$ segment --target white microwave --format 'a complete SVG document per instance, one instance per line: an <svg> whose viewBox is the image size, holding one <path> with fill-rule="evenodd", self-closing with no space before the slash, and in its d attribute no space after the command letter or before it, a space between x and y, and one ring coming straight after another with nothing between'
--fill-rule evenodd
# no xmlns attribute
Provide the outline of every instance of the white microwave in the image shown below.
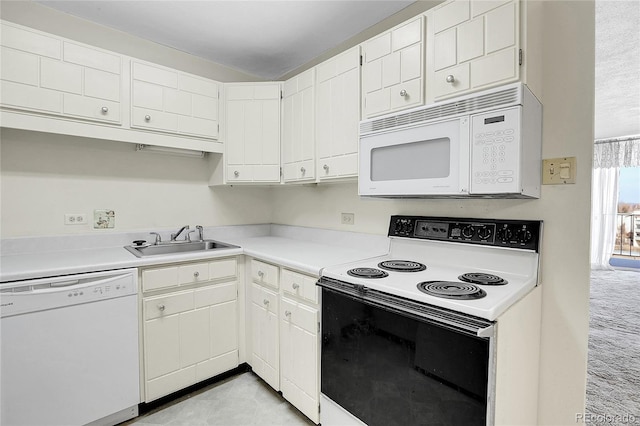
<svg viewBox="0 0 640 426"><path fill-rule="evenodd" d="M359 177L359 195L369 197L409 198L438 197L539 198L541 181L542 105L524 84L516 83L470 95L367 120L360 122Z"/></svg>

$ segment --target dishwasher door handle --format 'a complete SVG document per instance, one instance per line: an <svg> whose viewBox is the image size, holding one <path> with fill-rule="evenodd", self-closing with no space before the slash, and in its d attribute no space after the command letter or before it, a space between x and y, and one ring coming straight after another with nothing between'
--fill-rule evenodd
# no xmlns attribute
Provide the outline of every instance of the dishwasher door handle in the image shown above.
<svg viewBox="0 0 640 426"><path fill-rule="evenodd" d="M77 290L98 285L105 285L122 279L126 279L132 273L126 273L113 276L102 277L87 280L81 283L79 280L68 280L57 282L51 282L50 287L38 288L34 288L30 291L20 291L6 294L4 295L19 296L28 296L38 294L47 294L63 292L67 292L71 290Z"/></svg>

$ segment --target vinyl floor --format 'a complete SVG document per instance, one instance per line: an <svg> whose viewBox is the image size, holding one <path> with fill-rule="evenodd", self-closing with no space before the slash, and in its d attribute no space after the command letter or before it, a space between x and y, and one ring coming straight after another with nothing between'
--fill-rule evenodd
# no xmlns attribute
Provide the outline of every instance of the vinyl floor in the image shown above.
<svg viewBox="0 0 640 426"><path fill-rule="evenodd" d="M178 399L125 423L124 425L149 426L180 426L223 425L228 426L239 425L308 426L314 424L268 385L251 372L246 372L218 382Z"/></svg>

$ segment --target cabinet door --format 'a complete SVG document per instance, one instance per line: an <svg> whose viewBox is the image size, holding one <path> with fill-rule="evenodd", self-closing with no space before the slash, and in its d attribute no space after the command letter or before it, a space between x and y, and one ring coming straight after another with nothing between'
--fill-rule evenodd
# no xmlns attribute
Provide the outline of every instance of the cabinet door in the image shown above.
<svg viewBox="0 0 640 426"><path fill-rule="evenodd" d="M362 86L363 96L364 114L366 118L422 104L423 100L423 17L419 16L362 44L363 52L363 82Z"/></svg>
<svg viewBox="0 0 640 426"><path fill-rule="evenodd" d="M226 100L225 104L226 120L225 162L227 171L226 176L228 182L280 182L280 85L276 83L235 83L226 85Z"/></svg>
<svg viewBox="0 0 640 426"><path fill-rule="evenodd" d="M59 37L3 21L0 25L1 32L2 60L0 75L2 92L2 106L37 113L54 114L76 119L88 120L112 124L121 124L122 57L116 54L65 40Z"/></svg>
<svg viewBox="0 0 640 426"><path fill-rule="evenodd" d="M317 66L316 101L316 140L318 156L317 164L318 178L322 180L351 177L357 177L357 159L359 135L360 105L360 50L358 46Z"/></svg>
<svg viewBox="0 0 640 426"><path fill-rule="evenodd" d="M211 80L159 66L138 61L132 61L131 69L132 79L131 85L132 111L131 122L133 127L210 139L218 139L218 121L219 83Z"/></svg>
<svg viewBox="0 0 640 426"><path fill-rule="evenodd" d="M281 387L283 396L299 409L315 423L319 422L318 353L318 310L298 303L283 297L282 301L280 329L281 345Z"/></svg>
<svg viewBox="0 0 640 426"><path fill-rule="evenodd" d="M428 93L436 100L471 92L514 81L519 80L519 0L506 0L479 2L464 0L451 0L427 12L427 27L429 44L427 48L427 72L429 76Z"/></svg>
<svg viewBox="0 0 640 426"><path fill-rule="evenodd" d="M282 141L283 178L285 182L315 179L314 162L315 155L314 114L314 89L315 69L311 69L289 80L284 83L282 117L283 128Z"/></svg>
<svg viewBox="0 0 640 426"><path fill-rule="evenodd" d="M252 326L252 366L255 372L266 382L275 389L279 391L279 349L278 326L278 294L272 291L253 283L252 288L251 322Z"/></svg>

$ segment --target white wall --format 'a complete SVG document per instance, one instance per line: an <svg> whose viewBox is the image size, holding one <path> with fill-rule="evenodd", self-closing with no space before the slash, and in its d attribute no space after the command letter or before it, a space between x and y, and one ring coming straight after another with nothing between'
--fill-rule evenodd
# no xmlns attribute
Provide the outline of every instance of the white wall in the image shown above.
<svg viewBox="0 0 640 426"><path fill-rule="evenodd" d="M245 187L208 187L211 159L188 158L135 151L135 145L2 128L0 145L2 178L0 182L2 196L0 229L4 238L20 236L55 235L94 232L109 232L105 230L94 231L91 225L64 225L64 213L85 213L91 220L94 209L112 209L116 211L116 231L157 228L178 227L187 224L209 226L270 222L272 205L268 189Z"/></svg>

